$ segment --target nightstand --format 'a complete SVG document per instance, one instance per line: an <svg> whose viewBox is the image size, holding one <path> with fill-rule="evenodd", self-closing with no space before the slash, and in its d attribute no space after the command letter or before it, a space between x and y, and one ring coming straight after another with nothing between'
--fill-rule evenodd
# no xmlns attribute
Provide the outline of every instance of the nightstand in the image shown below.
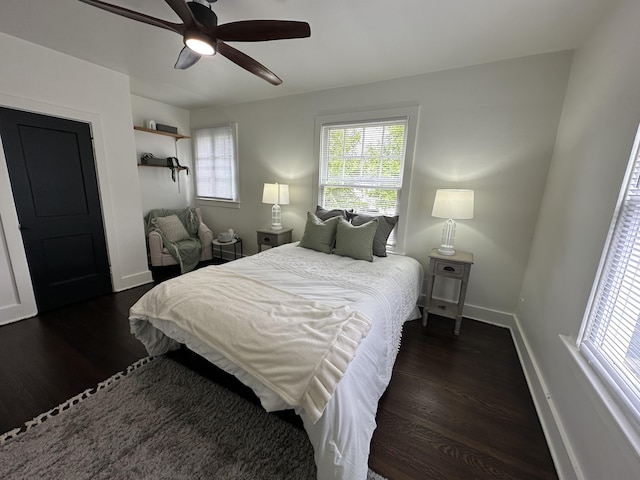
<svg viewBox="0 0 640 480"><path fill-rule="evenodd" d="M423 326L426 326L428 314L431 313L449 318L455 319L454 334L458 336L462 320L462 314L471 266L473 263L473 254L466 252L456 251L454 255L447 256L439 254L437 248L434 248L429 255L430 261L427 272L426 291L426 303L423 309ZM433 298L433 289L436 276L455 279L460 281L460 288L458 298L456 302L442 300Z"/></svg>
<svg viewBox="0 0 640 480"><path fill-rule="evenodd" d="M272 230L270 229L259 229L257 232L257 241L260 253L263 246L275 247L292 242L292 233L293 229Z"/></svg>

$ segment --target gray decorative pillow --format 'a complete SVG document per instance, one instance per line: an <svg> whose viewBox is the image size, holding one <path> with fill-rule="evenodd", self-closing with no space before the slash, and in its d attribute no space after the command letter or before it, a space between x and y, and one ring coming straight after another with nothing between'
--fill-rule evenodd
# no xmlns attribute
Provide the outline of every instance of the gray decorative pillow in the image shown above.
<svg viewBox="0 0 640 480"><path fill-rule="evenodd" d="M376 218L360 226L354 226L341 218L337 225L336 240L336 246L334 252L337 255L350 257L359 260L373 261L373 244L378 224L378 219Z"/></svg>
<svg viewBox="0 0 640 480"><path fill-rule="evenodd" d="M354 214L352 218L352 225L362 225L376 218L379 220L377 229L373 245L373 254L380 257L387 257L386 246L388 238L393 229L398 222L399 216L395 216L391 217L387 216L373 216L362 214Z"/></svg>
<svg viewBox="0 0 640 480"><path fill-rule="evenodd" d="M175 243L190 238L189 234L177 215L170 215L165 217L157 217L152 222L157 228L161 230L164 236L170 243Z"/></svg>
<svg viewBox="0 0 640 480"><path fill-rule="evenodd" d="M321 252L330 254L334 244L337 224L340 218L336 217L329 218L328 220L324 221L312 213L308 212L304 233L300 241L299 246Z"/></svg>
<svg viewBox="0 0 640 480"><path fill-rule="evenodd" d="M336 209L328 210L320 206L316 207L315 215L322 220L326 220L330 218L337 217L341 217L348 221L349 221L353 213L353 209Z"/></svg>

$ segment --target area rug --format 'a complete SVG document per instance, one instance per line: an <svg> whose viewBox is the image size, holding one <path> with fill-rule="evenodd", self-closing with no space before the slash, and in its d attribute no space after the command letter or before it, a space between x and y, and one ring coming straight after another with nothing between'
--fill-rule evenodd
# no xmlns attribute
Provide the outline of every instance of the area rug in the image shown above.
<svg viewBox="0 0 640 480"><path fill-rule="evenodd" d="M0 479L135 479L312 480L316 478L312 448L304 431L275 416L237 395L168 358L160 357L153 359L143 359L117 375L29 422L23 427L0 436ZM370 470L368 480L385 480Z"/></svg>

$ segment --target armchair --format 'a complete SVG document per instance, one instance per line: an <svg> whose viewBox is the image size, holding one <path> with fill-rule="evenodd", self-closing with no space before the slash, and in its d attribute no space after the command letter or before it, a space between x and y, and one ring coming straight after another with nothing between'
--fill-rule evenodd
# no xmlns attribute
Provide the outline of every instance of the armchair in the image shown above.
<svg viewBox="0 0 640 480"><path fill-rule="evenodd" d="M169 252L169 250L164 246L161 234L157 231L151 230L148 234L148 242L151 267L160 267L165 266L178 265L179 263ZM200 257L200 261L205 261L213 259L212 248L213 232L202 220L200 209L196 208L195 210L198 217L199 223L197 234L202 244L202 252Z"/></svg>

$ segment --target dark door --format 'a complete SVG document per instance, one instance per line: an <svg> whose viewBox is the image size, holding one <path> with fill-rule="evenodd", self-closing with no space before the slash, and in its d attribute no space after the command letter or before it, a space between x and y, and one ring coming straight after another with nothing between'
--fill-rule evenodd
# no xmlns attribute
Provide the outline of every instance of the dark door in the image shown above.
<svg viewBox="0 0 640 480"><path fill-rule="evenodd" d="M0 108L0 131L23 240L39 312L45 311L107 293L112 290L90 129L88 124L79 122L4 108Z"/></svg>

